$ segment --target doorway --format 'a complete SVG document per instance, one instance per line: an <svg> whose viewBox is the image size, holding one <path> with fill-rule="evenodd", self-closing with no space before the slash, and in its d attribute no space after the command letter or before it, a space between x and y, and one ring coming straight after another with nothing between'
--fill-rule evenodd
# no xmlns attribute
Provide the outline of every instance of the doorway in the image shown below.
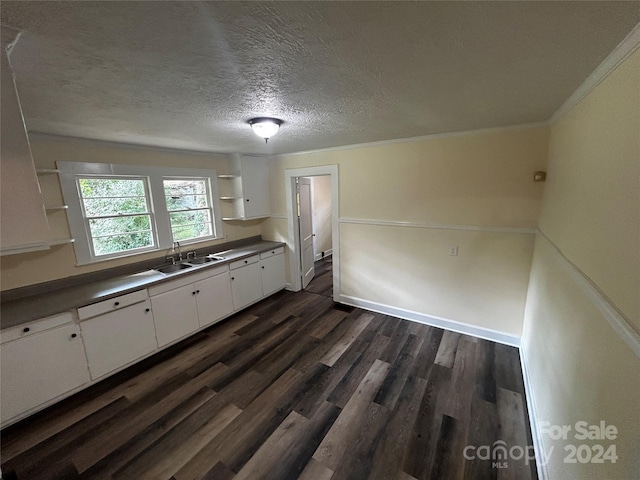
<svg viewBox="0 0 640 480"><path fill-rule="evenodd" d="M290 253L289 262L291 285L291 290L296 291L304 289L315 275L315 261L331 256L331 262L327 262L332 269L333 296L334 302L339 300L339 237L338 214L338 165L324 166L285 170L285 175L289 245ZM321 192L314 206L314 187L330 190ZM322 180L314 181L320 176ZM322 206L318 205L321 200ZM321 267L327 268L326 264Z"/></svg>

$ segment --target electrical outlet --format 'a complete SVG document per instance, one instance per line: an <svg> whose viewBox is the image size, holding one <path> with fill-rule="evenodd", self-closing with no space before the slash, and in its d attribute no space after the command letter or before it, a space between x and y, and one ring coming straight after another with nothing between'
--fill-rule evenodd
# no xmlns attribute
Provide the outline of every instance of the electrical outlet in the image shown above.
<svg viewBox="0 0 640 480"><path fill-rule="evenodd" d="M449 255L452 256L457 256L458 254L458 246L450 246Z"/></svg>

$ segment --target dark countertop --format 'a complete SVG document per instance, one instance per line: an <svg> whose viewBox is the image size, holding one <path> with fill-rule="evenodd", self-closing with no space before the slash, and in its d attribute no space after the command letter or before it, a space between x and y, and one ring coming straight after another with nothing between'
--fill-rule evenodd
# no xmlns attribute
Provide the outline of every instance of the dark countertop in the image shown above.
<svg viewBox="0 0 640 480"><path fill-rule="evenodd" d="M235 260L253 255L284 246L282 242L261 241L234 249L214 253L223 256L224 260L201 265L170 274L163 274L154 270L146 270L135 274L122 275L77 286L65 288L34 296L2 302L1 309L0 329L12 327L52 315L146 288L150 286L208 268L227 264Z"/></svg>

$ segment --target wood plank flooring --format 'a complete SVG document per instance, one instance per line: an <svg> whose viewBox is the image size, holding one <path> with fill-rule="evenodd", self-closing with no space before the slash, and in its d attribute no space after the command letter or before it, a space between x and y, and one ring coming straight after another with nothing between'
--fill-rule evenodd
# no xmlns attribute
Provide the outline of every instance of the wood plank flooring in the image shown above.
<svg viewBox="0 0 640 480"><path fill-rule="evenodd" d="M315 276L307 287L305 291L333 298L332 256L328 256L314 263L315 271Z"/></svg>
<svg viewBox="0 0 640 480"><path fill-rule="evenodd" d="M464 460L465 446L492 446L499 440L525 448L531 441L517 349L439 329L332 303L325 286L316 284L316 292L281 292L211 328L13 426L2 432L1 463L3 479L175 479L254 480L258 479L349 480L483 479L536 478L535 465L509 459L507 468L495 468L491 460Z"/></svg>

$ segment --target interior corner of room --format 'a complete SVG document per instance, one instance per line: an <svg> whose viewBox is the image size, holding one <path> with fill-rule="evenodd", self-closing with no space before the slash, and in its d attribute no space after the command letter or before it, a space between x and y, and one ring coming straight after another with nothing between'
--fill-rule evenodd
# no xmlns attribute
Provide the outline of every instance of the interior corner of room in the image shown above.
<svg viewBox="0 0 640 480"><path fill-rule="evenodd" d="M193 244L191 248L206 251L251 238L283 243L287 290L304 291L318 269L331 269L331 295L335 302L515 347L519 352L539 479L634 478L640 468L638 457L640 385L640 53L640 27L621 22L624 32L546 117L525 122L370 139L349 144L322 145L311 135L308 147L278 151L278 139L310 128L300 116L285 120L277 137L255 146L243 137L227 149L220 138L207 148L195 141L203 124L194 125L193 140L182 130L173 147L162 144L161 127L166 136L171 129L159 122L156 145L150 135L146 144L118 140L118 133L84 138L59 133L63 122L83 123L65 110L48 122L38 109L35 80L30 76L28 55L38 51L37 34L2 27L2 151L0 287L4 298L52 282L154 261L172 252L156 251L85 264L78 262L57 169L57 161L216 170L221 224L220 237ZM616 463L566 462L567 445L577 445L576 424L616 426ZM241 176L264 190L266 198L252 202L269 210L253 216L245 212L247 200L232 189ZM239 160L259 155L263 170L239 173ZM245 119L216 119L236 135ZM570 426L570 438L554 438L548 428ZM463 110L439 111L434 107L433 115L464 116ZM34 20L33 28L43 28L43 35L56 35ZM472 79L458 85L473 92ZM469 105L480 101L465 93ZM20 19L20 7L9 8ZM402 81L394 86L415 87ZM322 122L311 127L322 131Z"/></svg>

